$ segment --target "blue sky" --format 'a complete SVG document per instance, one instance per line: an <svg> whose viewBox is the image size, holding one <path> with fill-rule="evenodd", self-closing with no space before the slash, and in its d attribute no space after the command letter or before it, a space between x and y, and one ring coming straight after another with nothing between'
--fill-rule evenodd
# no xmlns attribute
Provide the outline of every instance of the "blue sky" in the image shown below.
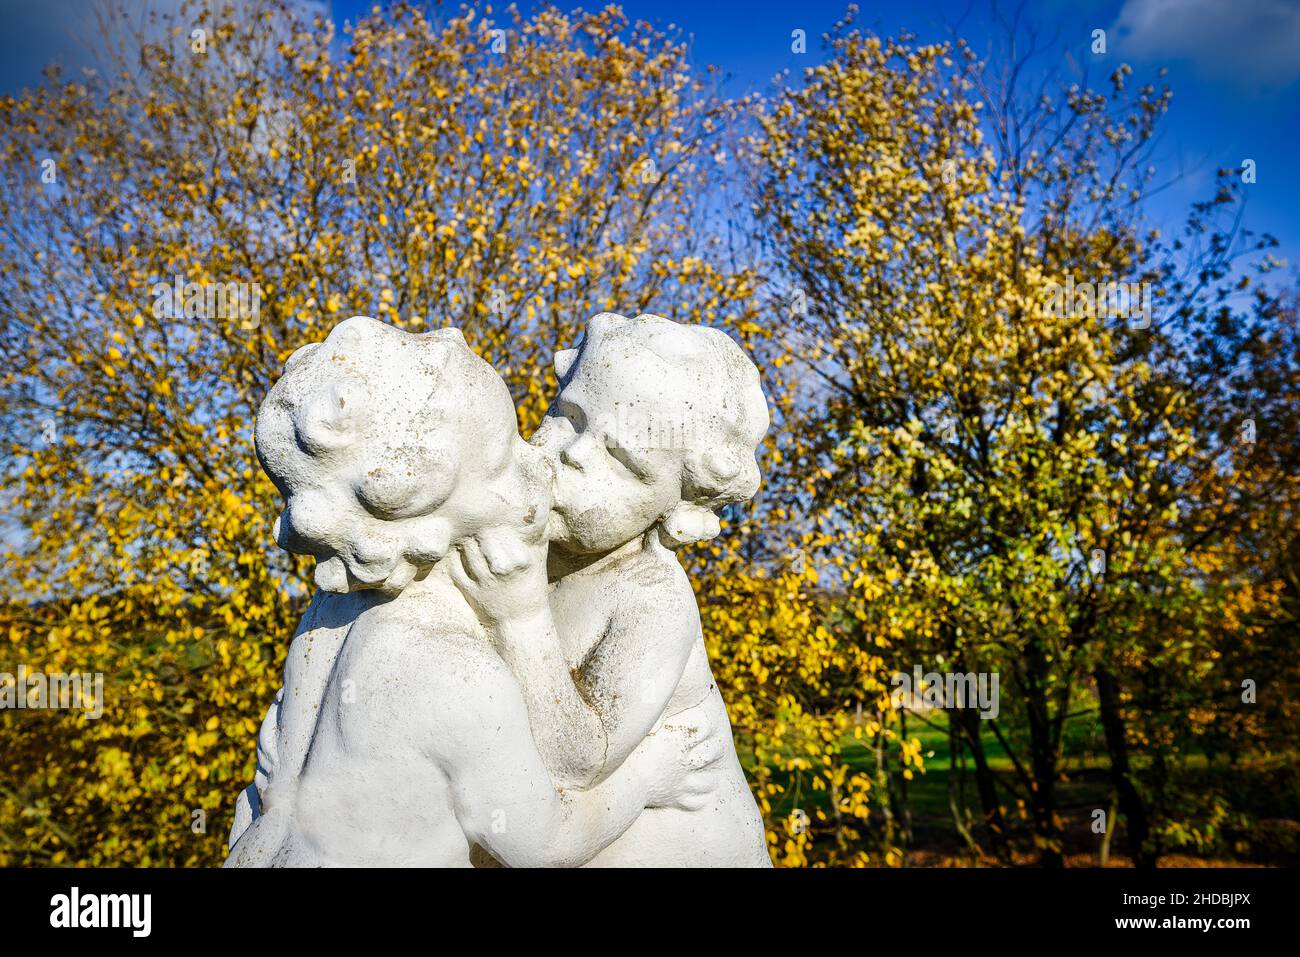
<svg viewBox="0 0 1300 957"><path fill-rule="evenodd" d="M1023 3L1022 18L1039 26L1042 40L1051 50L1068 50L1090 69L1090 80L1100 84L1119 61L1131 62L1139 80L1166 66L1175 97L1158 150L1157 167L1179 181L1152 201L1151 214L1165 227L1177 227L1190 203L1208 195L1215 168L1238 167L1246 157L1256 160L1258 181L1250 187L1246 225L1275 234L1282 243L1280 252L1294 264L1300 263L1300 8L1300 0L1041 0ZM820 38L847 9L841 0L723 2L719 0L628 0L622 4L630 16L664 26L674 23L692 36L696 62L717 64L728 76L726 92L770 91L772 78L786 68L793 74L821 58ZM0 0L0 90L8 92L39 80L42 65L52 58L74 67L85 60L84 42L97 42L89 0ZM995 32L987 0L916 0L906 4L860 3L859 24L884 34L908 29L924 40L943 39L952 24L982 52ZM323 0L338 20L355 17L372 5L366 0ZM790 51L792 30L806 30L809 51L801 56ZM1107 54L1095 56L1090 49L1093 29L1107 30ZM176 6L179 0L146 0L162 7ZM1016 5L1004 1L999 8L1010 16Z"/></svg>

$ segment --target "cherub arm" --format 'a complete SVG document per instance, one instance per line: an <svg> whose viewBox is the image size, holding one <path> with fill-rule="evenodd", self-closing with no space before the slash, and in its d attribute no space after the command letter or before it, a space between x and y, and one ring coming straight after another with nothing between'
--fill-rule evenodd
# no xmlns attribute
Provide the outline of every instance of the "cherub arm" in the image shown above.
<svg viewBox="0 0 1300 957"><path fill-rule="evenodd" d="M387 631L382 643L389 650L381 654L387 684L404 704L405 733L416 735L415 746L441 767L450 784L454 812L469 842L481 845L506 866L578 866L620 837L647 805L671 801L690 802L713 786L712 776L702 769L714 758L711 743L683 728L665 728L646 740L634 761L589 791L556 789L530 732L529 717L518 683L504 663L479 637L430 633L425 627Z"/></svg>
<svg viewBox="0 0 1300 957"><path fill-rule="evenodd" d="M497 651L520 682L539 748L558 780L584 787L620 766L654 727L679 682L699 634L699 617L690 583L672 555L651 535L644 547L662 551L666 560L653 564L654 576L644 578L620 601L603 638L589 654L576 677L566 662L537 562L514 573L495 574L474 540L463 543L451 575L493 635Z"/></svg>
<svg viewBox="0 0 1300 957"><path fill-rule="evenodd" d="M661 579L638 584L621 598L600 641L592 648L579 669L581 684L597 704L607 736L606 770L620 766L660 719L671 696L677 688L700 634L699 612L688 580L674 560Z"/></svg>
<svg viewBox="0 0 1300 957"><path fill-rule="evenodd" d="M590 790L556 790L531 736L527 710L512 676L503 665L491 683L502 691L491 709L460 710L455 717L457 728L442 756L451 782L456 815L468 839L487 849L496 859L509 866L580 866L619 837L653 799L652 782L641 764L630 764ZM646 750L663 750L663 740L646 742ZM487 736L486 747L473 747L474 735ZM662 759L652 757L645 766L662 765Z"/></svg>
<svg viewBox="0 0 1300 957"><path fill-rule="evenodd" d="M461 542L449 560L452 578L491 634L498 654L518 681L537 745L557 783L565 787L587 787L603 776L607 763L607 734L600 715L578 687L564 657L547 598L544 545L529 557L504 555L501 540L484 536L483 543L472 539Z"/></svg>
<svg viewBox="0 0 1300 957"><path fill-rule="evenodd" d="M497 653L518 680L537 744L557 782L564 787L589 787L605 775L606 768L612 767L608 759L608 734L600 711L587 699L566 662L549 607L544 605L528 614L506 617L492 624Z"/></svg>

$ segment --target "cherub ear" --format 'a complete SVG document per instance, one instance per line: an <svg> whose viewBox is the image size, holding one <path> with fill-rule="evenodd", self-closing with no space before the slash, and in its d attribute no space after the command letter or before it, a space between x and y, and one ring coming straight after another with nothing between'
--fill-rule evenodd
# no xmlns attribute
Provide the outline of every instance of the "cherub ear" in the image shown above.
<svg viewBox="0 0 1300 957"><path fill-rule="evenodd" d="M324 591L340 594L348 593L349 587L346 567L342 559L337 554L322 562L318 560L314 574L314 580L317 587Z"/></svg>
<svg viewBox="0 0 1300 957"><path fill-rule="evenodd" d="M358 436L367 411L368 397L362 384L345 380L332 384L308 400L295 417L294 424L298 438L311 454L316 455L348 445Z"/></svg>
<svg viewBox="0 0 1300 957"><path fill-rule="evenodd" d="M554 370L557 378L562 379L567 376L573 365L578 355L578 350L575 348L558 350L554 355L553 364Z"/></svg>
<svg viewBox="0 0 1300 957"><path fill-rule="evenodd" d="M660 523L660 539L666 547L675 550L691 543L711 539L720 533L720 523L718 517L708 508L688 503L681 503L664 516Z"/></svg>

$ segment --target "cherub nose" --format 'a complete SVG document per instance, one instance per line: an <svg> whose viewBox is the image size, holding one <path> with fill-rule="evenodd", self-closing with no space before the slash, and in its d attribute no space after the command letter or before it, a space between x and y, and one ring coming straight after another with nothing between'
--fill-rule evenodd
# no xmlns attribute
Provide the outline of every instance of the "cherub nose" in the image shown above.
<svg viewBox="0 0 1300 957"><path fill-rule="evenodd" d="M552 412L546 415L530 440L530 444L544 451L548 454L554 456L574 437L576 430L570 421L563 415Z"/></svg>
<svg viewBox="0 0 1300 957"><path fill-rule="evenodd" d="M584 463L589 457L593 440L589 433L583 433L576 436L560 453L561 462L566 465L580 470L584 468Z"/></svg>

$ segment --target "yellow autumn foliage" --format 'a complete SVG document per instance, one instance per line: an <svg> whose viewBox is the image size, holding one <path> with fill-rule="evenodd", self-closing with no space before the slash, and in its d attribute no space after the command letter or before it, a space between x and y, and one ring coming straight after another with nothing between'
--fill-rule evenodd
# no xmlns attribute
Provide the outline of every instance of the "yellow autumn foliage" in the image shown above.
<svg viewBox="0 0 1300 957"><path fill-rule="evenodd" d="M597 311L649 312L727 329L760 363L773 412L758 500L725 513L723 535L683 553L699 597L706 644L779 866L905 864L909 787L923 779L929 754L890 691L914 665L1003 674L1003 717L981 729L950 710L934 718L979 765L985 732L1004 745L1013 766L990 783L975 844L1021 826L1045 862L1059 861L1063 829L1053 791L1067 761L1062 729L1078 708L1104 712L1115 788L1134 782L1126 750L1177 763L1191 742L1208 750L1283 746L1298 717L1285 701L1254 713L1221 705L1239 681L1294 649L1297 478L1296 309L1261 291L1249 322L1228 323L1230 263L1210 262L1198 286L1130 204L1144 150L1170 98L1116 70L1106 94L1071 87L1033 124L1054 152L998 136L988 75L963 43L923 44L838 30L826 61L770 100L720 100L681 36L629 21L620 11L431 15L406 5L372 13L340 36L287 0L250 0L239 18L199 2L139 26L109 74L62 77L0 100L0 394L6 506L0 672L104 673L105 713L0 710L0 864L209 865L222 861L236 794L253 778L255 737L308 594L311 568L271 546L277 495L257 464L251 434L256 408L292 351L357 313L415 331L454 325L508 381L527 435L557 389L549 362ZM1052 308L1052 289L1076 274L1101 282L1141 278L1163 304L1150 328ZM1206 841L1222 815L1153 818L1150 840ZM1233 444L1239 386L1263 440ZM1220 377L1218 348L1235 358L1241 382ZM1225 191L1196 212L1206 222L1233 198Z"/></svg>

